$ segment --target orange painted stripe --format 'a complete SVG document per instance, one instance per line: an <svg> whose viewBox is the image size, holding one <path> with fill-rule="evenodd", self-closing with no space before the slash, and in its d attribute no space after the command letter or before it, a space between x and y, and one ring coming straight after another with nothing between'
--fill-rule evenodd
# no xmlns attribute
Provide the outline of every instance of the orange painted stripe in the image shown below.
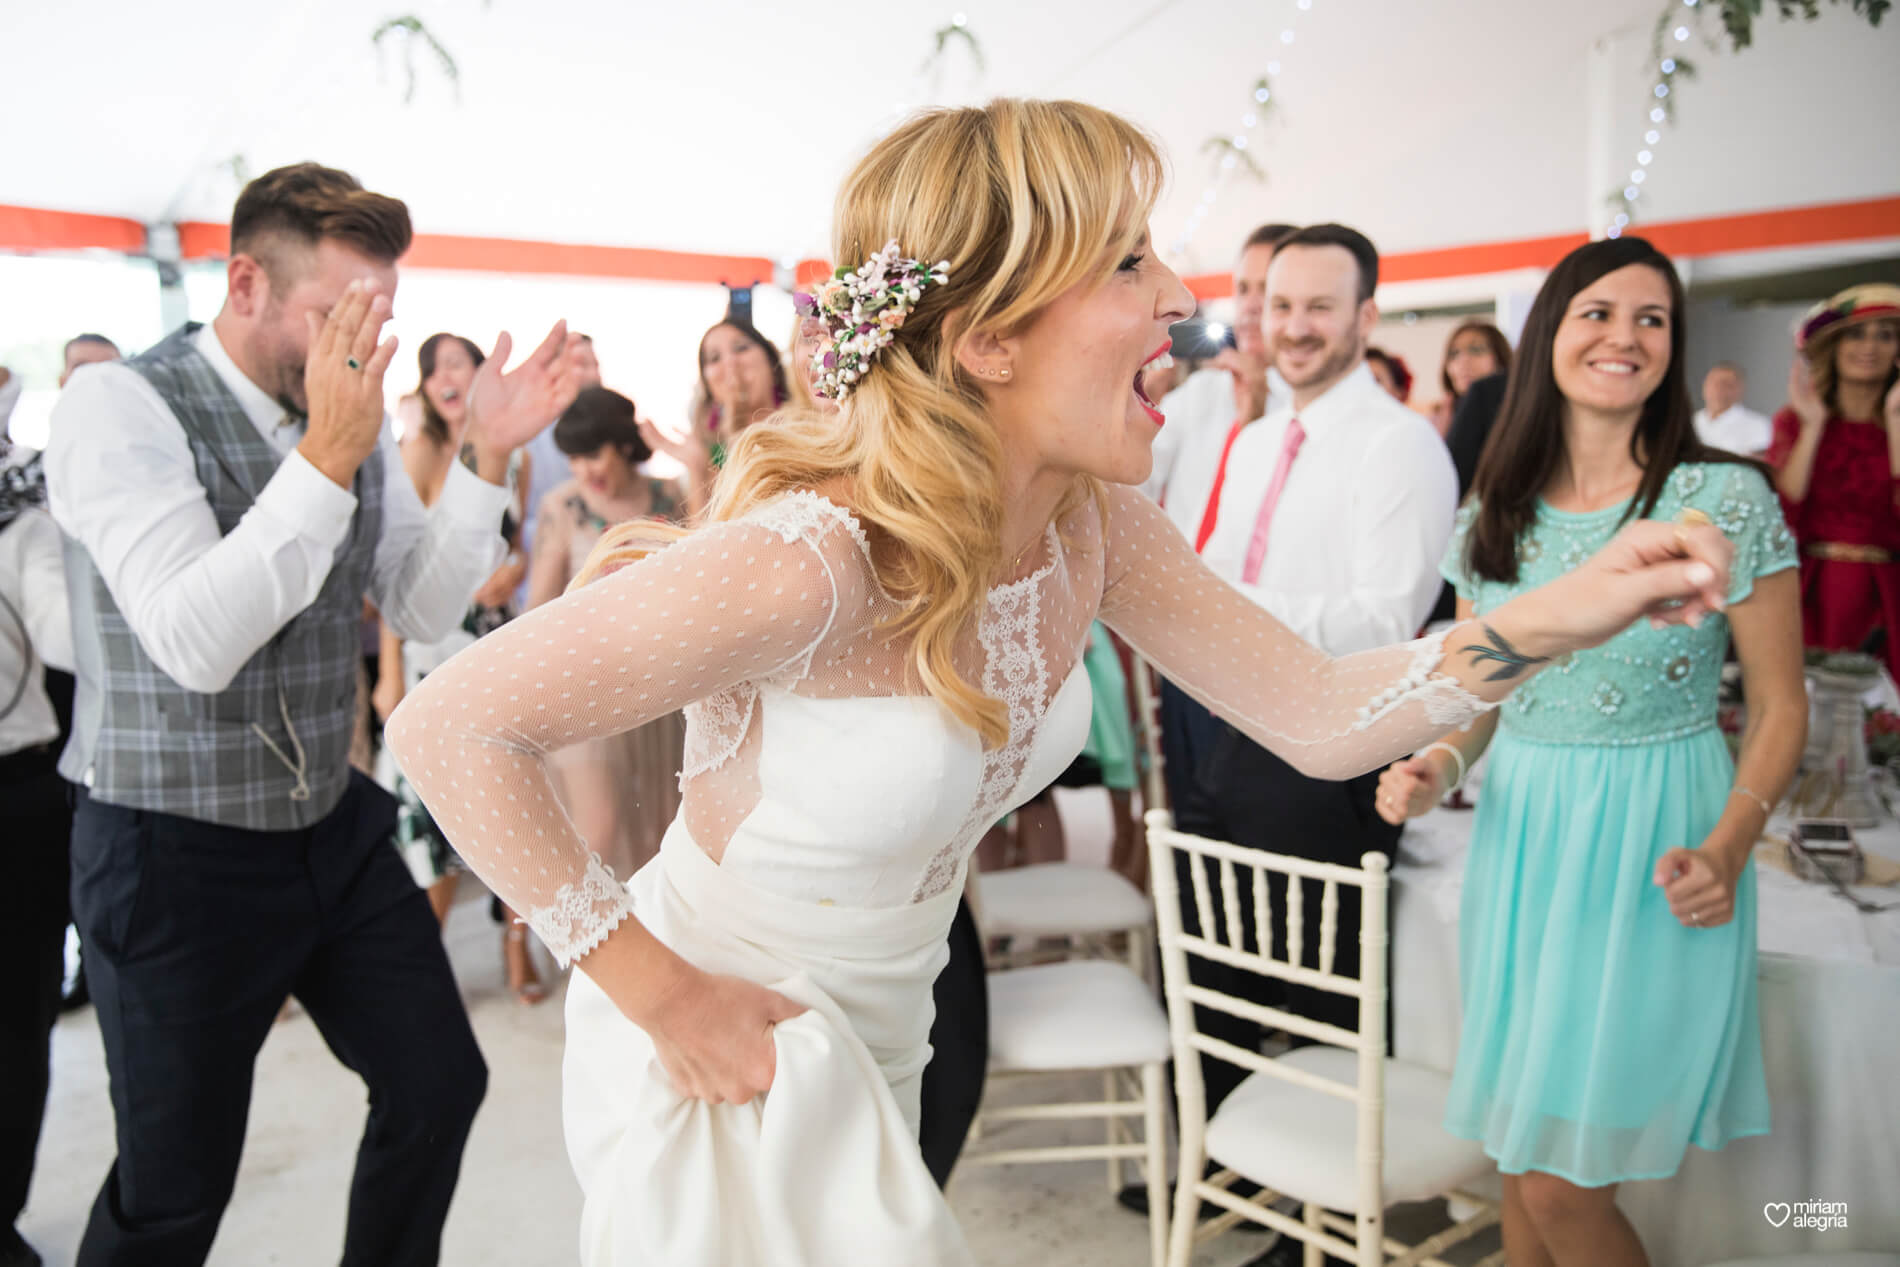
<svg viewBox="0 0 1900 1267"><path fill-rule="evenodd" d="M775 265L767 258L454 235L418 234L402 261L404 267L473 271L620 278L656 281L718 283L742 286L772 279ZM188 259L222 258L228 254L229 226L205 223L180 224L181 253Z"/></svg>
<svg viewBox="0 0 1900 1267"><path fill-rule="evenodd" d="M403 262L410 267L743 285L773 277L773 263L766 258L493 238L420 234ZM1839 242L1900 237L1900 196L1638 225L1635 230L1678 258ZM1586 238L1577 233L1398 253L1383 258L1381 273L1389 281L1425 280L1548 267ZM138 254L145 249L145 228L132 219L0 204L0 249L34 251L103 248ZM177 226L185 259L221 259L228 252L228 225L187 221ZM1231 276L1213 272L1184 279L1199 300L1230 295ZM794 273L800 286L823 278L830 269L824 261L800 261Z"/></svg>
<svg viewBox="0 0 1900 1267"><path fill-rule="evenodd" d="M1833 242L1900 237L1900 197L1884 198L1797 207L1705 219L1637 225L1632 229L1672 256L1688 258L1752 250L1772 249Z"/></svg>
<svg viewBox="0 0 1900 1267"><path fill-rule="evenodd" d="M1224 298L1232 293L1233 280L1231 273L1195 275L1182 279L1197 301L1203 302L1213 299Z"/></svg>
<svg viewBox="0 0 1900 1267"><path fill-rule="evenodd" d="M1526 268L1548 268L1588 239L1587 234L1577 233L1505 242L1397 253L1381 258L1379 272L1381 280L1396 282L1510 271Z"/></svg>
<svg viewBox="0 0 1900 1267"><path fill-rule="evenodd" d="M1677 221L1635 224L1633 230L1673 257L1684 258L1827 243L1900 237L1900 196ZM1564 254L1587 241L1586 235L1580 233L1383 255L1380 272L1383 281L1409 281L1467 276L1553 266ZM1197 299L1228 297L1233 290L1230 274L1203 274L1184 279Z"/></svg>
<svg viewBox="0 0 1900 1267"><path fill-rule="evenodd" d="M229 228L227 224L201 222L180 222L176 225L179 237L181 255L185 260L223 259L228 257Z"/></svg>
<svg viewBox="0 0 1900 1267"><path fill-rule="evenodd" d="M724 283L739 287L772 280L774 263L767 258L704 254L637 248L613 247L440 235L419 235L402 262L408 267L576 276L611 277L670 282Z"/></svg>
<svg viewBox="0 0 1900 1267"><path fill-rule="evenodd" d="M146 235L140 222L124 218L0 204L0 249L31 251L51 251L103 248L135 253L145 250Z"/></svg>

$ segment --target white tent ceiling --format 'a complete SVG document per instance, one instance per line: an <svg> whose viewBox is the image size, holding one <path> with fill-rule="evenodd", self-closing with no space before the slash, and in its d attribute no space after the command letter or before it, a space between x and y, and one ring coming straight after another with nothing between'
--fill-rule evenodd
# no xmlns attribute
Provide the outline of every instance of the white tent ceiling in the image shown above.
<svg viewBox="0 0 1900 1267"><path fill-rule="evenodd" d="M1642 127L1644 58L1659 0L946 0L799 6L743 0L679 4L504 0L105 0L79 9L6 0L0 37L11 54L0 88L7 143L0 159L0 202L138 218L225 220L237 184L224 162L240 155L252 172L307 157L354 170L369 186L406 198L422 231L790 257L823 254L832 193L854 156L907 109L1005 94L1078 97L1130 114L1165 142L1176 177L1153 225L1164 246L1180 233L1208 180L1207 137L1237 130L1255 79L1277 58L1276 106L1253 135L1268 182L1234 181L1216 205L1185 264L1218 269L1254 222L1335 218L1357 223L1389 250L1577 232L1607 189L1591 188L1591 45L1608 37L1610 79L1598 87L1618 164L1627 164ZM1892 118L1899 103L1896 22L1876 33L1833 7L1813 25L1765 23L1756 47L1741 55L1708 55L1645 190L1656 215L1690 216L1900 192ZM369 33L384 19L413 11L441 39L461 69L456 88L418 47L416 96L406 105L401 36L373 48ZM1862 148L1803 123L1816 104L1803 85L1863 84L1850 116L1870 120ZM953 44L933 74L923 70L934 32L963 10L987 68Z"/></svg>

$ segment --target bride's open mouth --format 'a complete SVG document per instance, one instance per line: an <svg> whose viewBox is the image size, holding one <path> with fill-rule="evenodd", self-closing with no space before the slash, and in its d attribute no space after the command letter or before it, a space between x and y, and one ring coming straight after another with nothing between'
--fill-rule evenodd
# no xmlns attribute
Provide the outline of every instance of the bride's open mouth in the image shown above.
<svg viewBox="0 0 1900 1267"><path fill-rule="evenodd" d="M1133 378L1132 388L1137 401L1157 427L1165 423L1165 416L1147 394L1143 379L1148 370L1164 370L1172 367L1171 342L1166 342L1139 367Z"/></svg>

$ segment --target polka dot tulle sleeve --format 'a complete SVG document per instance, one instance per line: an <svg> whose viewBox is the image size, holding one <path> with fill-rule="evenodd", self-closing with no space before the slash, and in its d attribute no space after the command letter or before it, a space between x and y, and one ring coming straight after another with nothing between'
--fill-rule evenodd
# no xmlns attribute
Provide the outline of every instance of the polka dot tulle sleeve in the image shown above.
<svg viewBox="0 0 1900 1267"><path fill-rule="evenodd" d="M631 912L626 889L580 836L556 799L545 762L549 753L578 742L629 730L695 702L752 683L802 671L835 622L840 597L832 561L840 552L825 520L799 523L744 521L714 525L525 615L457 655L427 677L389 720L385 739L459 855L528 923L564 964L590 951Z"/></svg>
<svg viewBox="0 0 1900 1267"><path fill-rule="evenodd" d="M1176 684L1296 768L1313 777L1341 780L1378 768L1442 736L1492 706L1438 670L1445 652L1441 636L1335 658L1308 643L1208 570L1160 509L1132 488L1110 488L1102 619Z"/></svg>

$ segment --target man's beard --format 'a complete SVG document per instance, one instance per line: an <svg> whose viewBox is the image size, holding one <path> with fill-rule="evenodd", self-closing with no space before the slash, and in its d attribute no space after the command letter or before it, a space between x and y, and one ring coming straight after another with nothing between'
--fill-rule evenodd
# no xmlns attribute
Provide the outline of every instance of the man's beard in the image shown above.
<svg viewBox="0 0 1900 1267"><path fill-rule="evenodd" d="M1357 338L1349 337L1326 355L1316 368L1300 379L1295 379L1285 373L1284 367L1280 365L1278 352L1283 348L1275 348L1274 364L1290 387L1303 388L1318 383L1334 381L1343 376L1356 364L1363 352L1363 345Z"/></svg>
<svg viewBox="0 0 1900 1267"><path fill-rule="evenodd" d="M294 380L297 385L297 395L293 397L287 384L274 397L275 401L283 407L287 413L299 418L307 418L307 401L301 388L302 373L300 366L295 373Z"/></svg>
<svg viewBox="0 0 1900 1267"><path fill-rule="evenodd" d="M267 381L262 384L274 401L298 418L307 417L308 405L304 384L306 353L279 335L260 333L253 342L254 362Z"/></svg>

